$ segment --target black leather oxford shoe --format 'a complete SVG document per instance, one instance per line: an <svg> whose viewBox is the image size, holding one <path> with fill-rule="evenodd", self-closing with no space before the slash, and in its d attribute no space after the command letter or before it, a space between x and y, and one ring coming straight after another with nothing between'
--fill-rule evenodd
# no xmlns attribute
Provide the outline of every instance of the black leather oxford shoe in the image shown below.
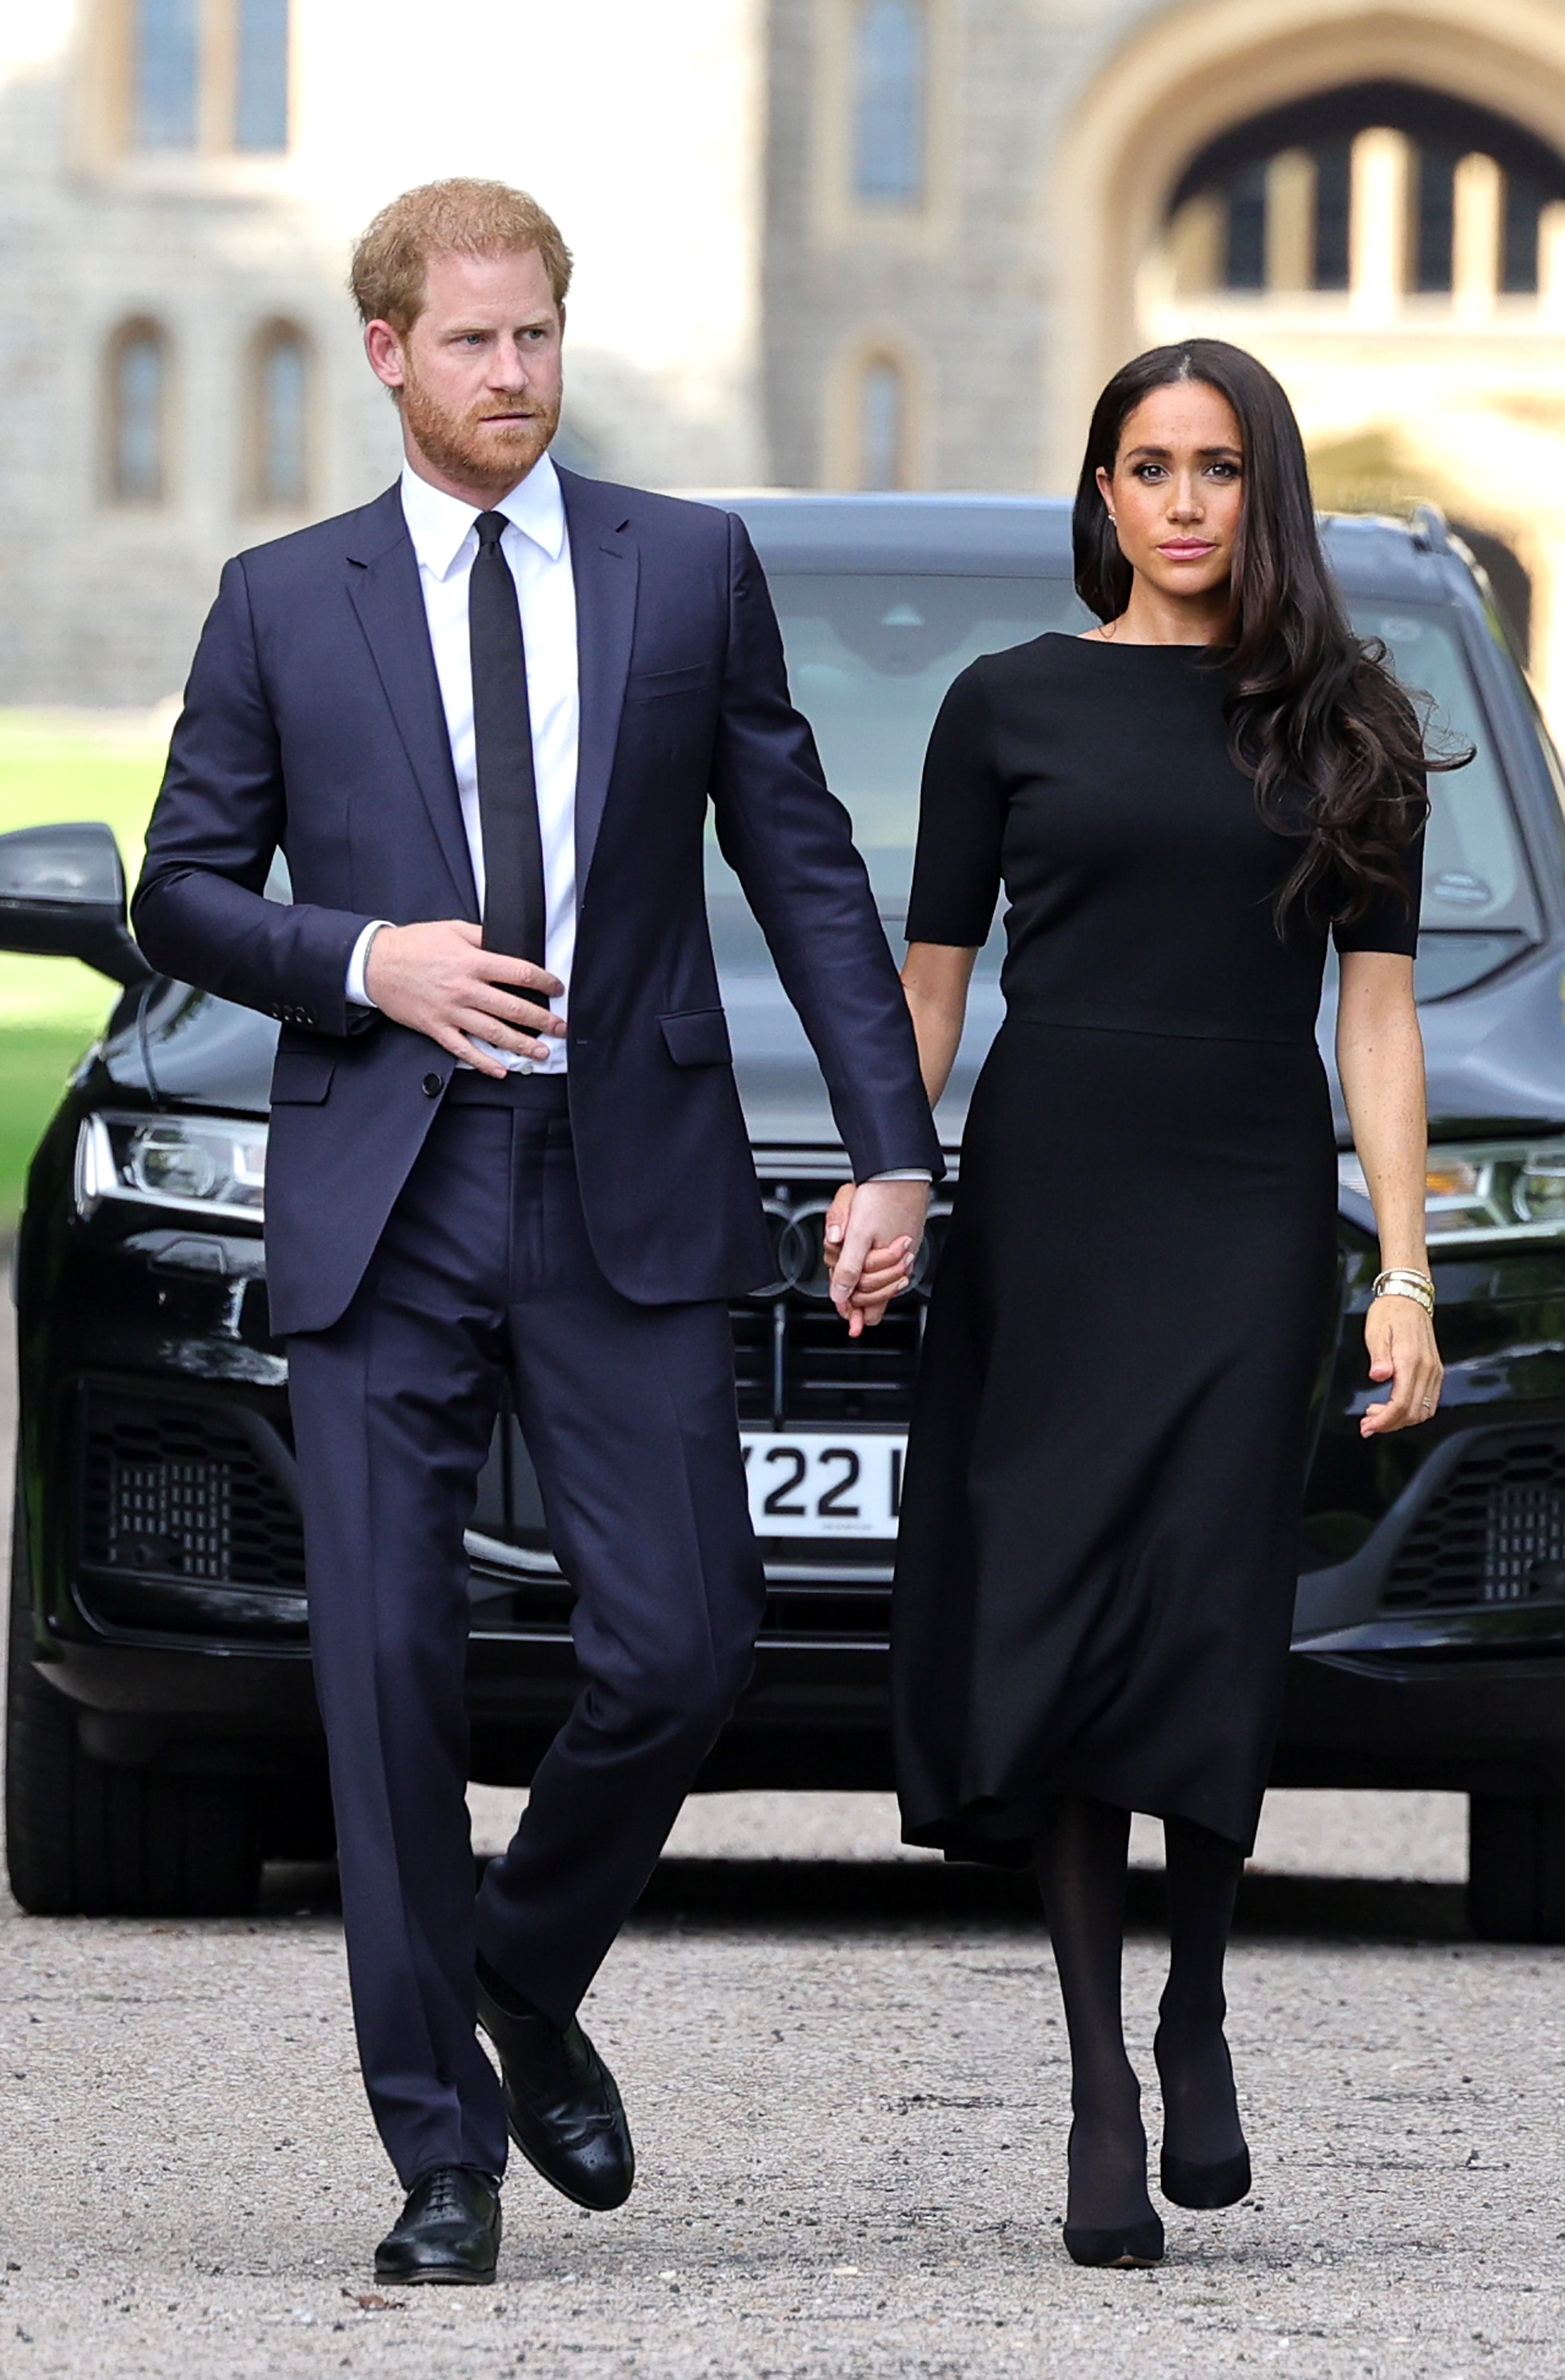
<svg viewBox="0 0 1565 2380"><path fill-rule="evenodd" d="M376 2279L403 2286L420 2284L488 2284L494 2280L502 2227L499 2185L496 2178L468 2167L448 2166L433 2168L416 2181L396 2224L378 2246L375 2257Z"/></svg>
<svg viewBox="0 0 1565 2380"><path fill-rule="evenodd" d="M615 2081L575 2018L563 2029L532 2006L479 1960L477 2000L479 2020L499 2054L509 2132L517 2148L540 2175L577 2205L605 2212L623 2204L633 2186L636 2156Z"/></svg>

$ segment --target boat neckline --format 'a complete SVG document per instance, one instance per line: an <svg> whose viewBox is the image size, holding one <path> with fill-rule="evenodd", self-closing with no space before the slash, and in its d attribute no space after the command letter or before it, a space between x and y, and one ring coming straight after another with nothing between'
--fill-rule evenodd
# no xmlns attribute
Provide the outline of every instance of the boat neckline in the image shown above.
<svg viewBox="0 0 1565 2380"><path fill-rule="evenodd" d="M1044 632L1045 638L1091 649L1125 653L1197 655L1216 660L1227 658L1234 650L1231 646L1207 644L1120 642L1082 635L1075 632L1053 630Z"/></svg>

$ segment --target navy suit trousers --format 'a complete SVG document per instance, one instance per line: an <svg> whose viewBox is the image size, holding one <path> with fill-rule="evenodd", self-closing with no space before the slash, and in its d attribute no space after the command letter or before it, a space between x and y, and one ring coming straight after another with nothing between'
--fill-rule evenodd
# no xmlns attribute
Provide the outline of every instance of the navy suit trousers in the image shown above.
<svg viewBox="0 0 1565 2380"><path fill-rule="evenodd" d="M507 2139L497 2077L474 2035L474 1949L558 2022L570 2017L649 1877L685 1791L748 1677L764 1594L739 1454L730 1323L723 1305L637 1305L608 1285L588 1245L576 1185L565 1079L520 1076L502 1085L458 1075L401 1193L358 1292L339 1323L288 1341L317 1687L330 1750L350 1978L361 2061L375 2120L405 2185L439 2163L503 2169ZM539 1477L552 1545L576 1594L572 1630L582 1682L574 1708L539 1767L518 1831L473 1900L464 1681L469 1607L463 1540L506 1374Z"/></svg>

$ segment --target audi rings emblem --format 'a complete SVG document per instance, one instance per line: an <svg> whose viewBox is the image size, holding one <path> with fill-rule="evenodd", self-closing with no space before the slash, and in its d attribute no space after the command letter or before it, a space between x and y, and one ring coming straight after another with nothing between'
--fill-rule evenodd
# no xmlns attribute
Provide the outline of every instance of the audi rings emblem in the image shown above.
<svg viewBox="0 0 1565 2380"><path fill-rule="evenodd" d="M831 1280L824 1260L824 1224L831 1202L823 1198L789 1208L769 1198L764 1208L775 1267L774 1277L753 1295L774 1299L794 1293L822 1303L830 1298ZM927 1294L949 1210L943 1207L932 1211L915 1270L913 1289Z"/></svg>

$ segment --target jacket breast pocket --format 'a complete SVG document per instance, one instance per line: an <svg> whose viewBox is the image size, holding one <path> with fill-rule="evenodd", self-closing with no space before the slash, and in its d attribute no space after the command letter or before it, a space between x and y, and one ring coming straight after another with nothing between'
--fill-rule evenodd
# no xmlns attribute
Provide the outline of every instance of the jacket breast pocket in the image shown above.
<svg viewBox="0 0 1565 2380"><path fill-rule="evenodd" d="M721 1006L665 1014L659 1019L666 1047L674 1064L685 1067L732 1063L732 1050L726 1017Z"/></svg>
<svg viewBox="0 0 1565 2380"><path fill-rule="evenodd" d="M626 700L649 700L701 688L711 682L714 671L707 662L700 662L678 668L649 671L631 671L625 682Z"/></svg>
<svg viewBox="0 0 1565 2380"><path fill-rule="evenodd" d="M279 1050L274 1061L271 1089L271 1104L320 1104L326 1100L335 1069L335 1059L323 1052Z"/></svg>

